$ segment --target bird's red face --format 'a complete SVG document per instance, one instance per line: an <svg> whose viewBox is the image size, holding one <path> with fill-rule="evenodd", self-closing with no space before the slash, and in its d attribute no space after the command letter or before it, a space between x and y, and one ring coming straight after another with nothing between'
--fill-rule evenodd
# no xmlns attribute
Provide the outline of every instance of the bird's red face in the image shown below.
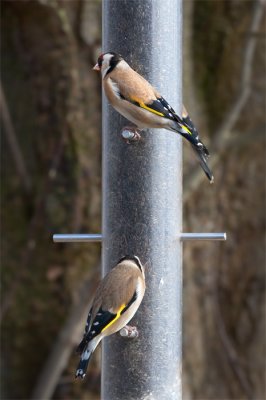
<svg viewBox="0 0 266 400"><path fill-rule="evenodd" d="M97 63L96 64L93 68L93 70L100 71L101 71L102 64L103 62L103 58L104 54L101 54L98 59Z"/></svg>

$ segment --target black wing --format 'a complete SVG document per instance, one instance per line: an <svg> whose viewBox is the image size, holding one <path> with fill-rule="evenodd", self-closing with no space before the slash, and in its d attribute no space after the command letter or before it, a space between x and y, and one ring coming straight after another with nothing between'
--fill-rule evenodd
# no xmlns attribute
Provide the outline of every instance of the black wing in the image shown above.
<svg viewBox="0 0 266 400"><path fill-rule="evenodd" d="M145 103L141 101L134 98L135 99L126 99L124 100L128 100L132 103L157 115L174 121L181 122L181 120L175 112L174 110L167 102L163 97L161 97L149 103Z"/></svg>
<svg viewBox="0 0 266 400"><path fill-rule="evenodd" d="M87 321L84 336L81 342L78 346L76 350L78 353L82 353L87 343L93 339L95 337L116 318L117 314L114 314L108 311L102 310L102 308L100 308L97 313L96 316L91 324L90 328Z"/></svg>
<svg viewBox="0 0 266 400"><path fill-rule="evenodd" d="M100 308L90 326L89 327L91 316L91 311L90 311L87 322L85 330L84 336L81 342L78 346L76 350L78 353L82 353L86 346L89 341L90 341L99 334L106 329L116 321L134 302L137 298L137 294L135 291L132 297L128 304L122 304L117 313L115 314ZM89 319L89 324L88 322Z"/></svg>

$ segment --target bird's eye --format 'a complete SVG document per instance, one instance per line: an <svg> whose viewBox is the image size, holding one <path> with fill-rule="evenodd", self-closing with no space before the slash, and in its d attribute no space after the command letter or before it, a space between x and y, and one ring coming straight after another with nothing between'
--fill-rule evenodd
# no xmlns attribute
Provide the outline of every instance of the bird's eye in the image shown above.
<svg viewBox="0 0 266 400"><path fill-rule="evenodd" d="M99 55L98 61L98 65L100 69L102 67L103 59L103 55L102 55L100 57Z"/></svg>

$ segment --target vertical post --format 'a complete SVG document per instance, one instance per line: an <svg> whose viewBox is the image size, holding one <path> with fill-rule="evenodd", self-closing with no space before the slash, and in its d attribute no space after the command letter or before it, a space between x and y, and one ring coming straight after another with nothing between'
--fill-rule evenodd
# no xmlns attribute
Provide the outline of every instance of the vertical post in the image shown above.
<svg viewBox="0 0 266 400"><path fill-rule="evenodd" d="M121 256L128 254L136 254L146 266L146 293L142 304L131 324L137 326L140 334L139 338L134 340L124 339L117 334L103 340L102 367L102 400L147 400L158 399L162 400L181 399L181 367L182 359L181 344L182 322L182 243L176 238L182 230L182 146L181 139L177 134L163 130L147 130L142 133L142 141L128 145L121 138L120 131L128 122L109 106L104 97L103 110L103 271L104 275L114 266ZM118 52L139 72L155 86L169 102L178 113L181 108L181 37L182 19L181 0L103 0L103 50Z"/></svg>

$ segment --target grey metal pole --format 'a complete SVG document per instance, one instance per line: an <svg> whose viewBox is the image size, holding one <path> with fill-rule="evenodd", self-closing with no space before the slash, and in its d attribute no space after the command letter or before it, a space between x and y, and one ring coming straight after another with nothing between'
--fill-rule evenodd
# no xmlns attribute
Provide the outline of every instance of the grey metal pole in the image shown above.
<svg viewBox="0 0 266 400"><path fill-rule="evenodd" d="M142 141L128 145L121 138L120 130L129 123L109 106L104 97L103 112L103 270L104 275L114 266L121 256L128 254L136 254L146 266L146 279L147 289L143 302L132 323L137 326L140 334L139 338L132 340L123 338L119 335L114 335L103 340L102 365L102 400L162 400L181 399L181 379L182 357L181 351L182 321L182 244L178 237L182 231L182 149L181 138L176 134L162 130L150 130L142 134ZM181 111L181 37L182 23L181 0L103 0L103 50L118 52L156 87L177 111Z"/></svg>

